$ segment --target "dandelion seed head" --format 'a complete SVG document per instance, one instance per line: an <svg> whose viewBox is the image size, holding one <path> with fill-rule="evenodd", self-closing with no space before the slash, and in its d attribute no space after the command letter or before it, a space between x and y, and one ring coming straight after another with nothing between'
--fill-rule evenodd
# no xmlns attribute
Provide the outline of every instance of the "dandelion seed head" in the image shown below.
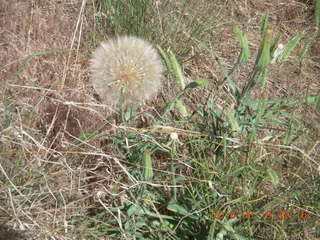
<svg viewBox="0 0 320 240"><path fill-rule="evenodd" d="M175 141L179 139L178 134L176 132L172 132L171 134L170 132L170 136L171 140Z"/></svg>
<svg viewBox="0 0 320 240"><path fill-rule="evenodd" d="M136 103L141 103L153 97L159 90L161 86L162 74L162 64L159 56L156 50L147 42L139 38L127 36L126 36L111 40L102 42L100 46L94 51L91 61L91 74L93 86L103 101L107 104L113 106L120 103L126 106Z"/></svg>

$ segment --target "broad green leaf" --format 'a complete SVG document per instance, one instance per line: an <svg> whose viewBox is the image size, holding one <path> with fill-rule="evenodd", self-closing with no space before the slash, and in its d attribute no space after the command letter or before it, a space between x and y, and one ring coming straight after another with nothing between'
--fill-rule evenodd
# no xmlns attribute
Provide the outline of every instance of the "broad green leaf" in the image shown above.
<svg viewBox="0 0 320 240"><path fill-rule="evenodd" d="M138 107L139 106L135 104L131 106L126 110L126 111L124 115L124 119L126 122L133 118L135 115L136 111Z"/></svg>
<svg viewBox="0 0 320 240"><path fill-rule="evenodd" d="M200 79L192 82L188 84L185 88L186 89L191 88L195 88L205 86L207 83L207 79L205 78L201 79Z"/></svg>
<svg viewBox="0 0 320 240"><path fill-rule="evenodd" d="M179 205L177 201L173 199L172 198L169 202L168 207L167 205L167 209L173 212L178 213L182 215L187 215L188 213L188 212L185 208L180 205Z"/></svg>
<svg viewBox="0 0 320 240"><path fill-rule="evenodd" d="M188 179L188 177L184 176L178 176L177 178L176 176L176 181L187 181Z"/></svg>
<svg viewBox="0 0 320 240"><path fill-rule="evenodd" d="M140 205L134 204L132 206L131 205L127 211L127 213L129 217L132 216L141 216L145 215L145 211L144 210Z"/></svg>
<svg viewBox="0 0 320 240"><path fill-rule="evenodd" d="M148 216L153 217L166 219L173 220L174 218L170 216L163 215L156 213L154 213L149 210L148 209L141 206L137 204L132 204L127 211L127 213L129 217L134 216Z"/></svg>

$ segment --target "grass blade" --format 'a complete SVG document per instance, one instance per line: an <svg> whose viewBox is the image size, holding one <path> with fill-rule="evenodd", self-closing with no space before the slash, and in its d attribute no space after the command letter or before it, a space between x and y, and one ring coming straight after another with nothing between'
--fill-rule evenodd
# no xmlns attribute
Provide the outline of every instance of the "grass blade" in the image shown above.
<svg viewBox="0 0 320 240"><path fill-rule="evenodd" d="M268 168L267 171L268 174L270 178L271 182L274 186L278 185L280 183L279 178L277 174L272 168Z"/></svg>
<svg viewBox="0 0 320 240"><path fill-rule="evenodd" d="M185 87L184 76L180 65L177 60L175 55L170 51L170 58L172 66L174 72L179 85L181 90L183 90Z"/></svg>
<svg viewBox="0 0 320 240"><path fill-rule="evenodd" d="M283 55L282 53L281 59L282 61L286 61L288 60L290 55L293 50L297 45L301 39L304 35L305 33L303 32L298 33L295 37L294 37L290 40L288 42L285 46L284 50L283 51Z"/></svg>
<svg viewBox="0 0 320 240"><path fill-rule="evenodd" d="M145 168L144 175L144 179L147 181L151 180L153 177L153 170L152 163L151 154L149 150L145 150L143 154L144 164Z"/></svg>
<svg viewBox="0 0 320 240"><path fill-rule="evenodd" d="M272 38L272 34L273 32L271 28L270 28L266 30L264 34L261 49L261 53L258 59L257 63L257 67L264 69L270 62L270 53Z"/></svg>
<svg viewBox="0 0 320 240"><path fill-rule="evenodd" d="M166 71L170 72L169 71L171 70L171 66L170 61L168 57L164 51L160 46L157 46L157 48L162 59L164 63L164 65L166 69Z"/></svg>
<svg viewBox="0 0 320 240"><path fill-rule="evenodd" d="M234 110L235 109L231 109L227 114L229 121L231 125L233 131L236 132L238 132L242 129L240 128L235 115L236 114Z"/></svg>
<svg viewBox="0 0 320 240"><path fill-rule="evenodd" d="M318 34L319 33L320 21L320 0L316 0L315 7L315 23L318 30Z"/></svg>
<svg viewBox="0 0 320 240"><path fill-rule="evenodd" d="M303 48L299 53L298 58L298 62L300 65L303 59L307 53L310 47L310 43L306 43Z"/></svg>
<svg viewBox="0 0 320 240"><path fill-rule="evenodd" d="M240 28L237 27L235 30L237 36L240 42L241 51L238 59L238 63L243 63L247 62L248 58L249 58L249 54L248 39L246 35L242 32Z"/></svg>
<svg viewBox="0 0 320 240"><path fill-rule="evenodd" d="M181 100L182 99L178 99L176 102L176 106L183 117L187 117L188 115L188 113L185 106Z"/></svg>
<svg viewBox="0 0 320 240"><path fill-rule="evenodd" d="M265 31L266 32L269 21L269 15L268 11L266 12L265 12L262 18L262 22L260 30L262 35L264 35Z"/></svg>

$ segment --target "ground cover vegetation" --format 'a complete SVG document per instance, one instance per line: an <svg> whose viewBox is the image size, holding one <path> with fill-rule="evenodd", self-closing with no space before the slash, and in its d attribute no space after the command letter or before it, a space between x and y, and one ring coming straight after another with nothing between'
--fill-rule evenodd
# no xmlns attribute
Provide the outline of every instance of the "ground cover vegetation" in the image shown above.
<svg viewBox="0 0 320 240"><path fill-rule="evenodd" d="M28 1L0 1L0 30L1 34L0 63L0 145L0 224L28 231L34 239L228 239L320 239L320 110L320 39L320 1L302 0L256 1L210 0L122 0ZM157 96L144 104L112 108L107 107L92 85L90 77L90 57L101 41L115 38L120 35L130 35L147 40L156 48L161 58L163 71L162 87Z"/></svg>

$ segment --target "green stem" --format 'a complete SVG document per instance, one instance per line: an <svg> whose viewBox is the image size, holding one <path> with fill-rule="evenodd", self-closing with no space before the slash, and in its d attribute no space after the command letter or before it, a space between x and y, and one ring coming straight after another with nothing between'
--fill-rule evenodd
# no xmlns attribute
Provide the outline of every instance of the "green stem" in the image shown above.
<svg viewBox="0 0 320 240"><path fill-rule="evenodd" d="M177 200L177 190L176 186L175 171L176 170L175 165L176 149L176 144L174 141L173 143L171 157L171 168L172 174L173 180L172 178L173 184L173 196L174 200Z"/></svg>

